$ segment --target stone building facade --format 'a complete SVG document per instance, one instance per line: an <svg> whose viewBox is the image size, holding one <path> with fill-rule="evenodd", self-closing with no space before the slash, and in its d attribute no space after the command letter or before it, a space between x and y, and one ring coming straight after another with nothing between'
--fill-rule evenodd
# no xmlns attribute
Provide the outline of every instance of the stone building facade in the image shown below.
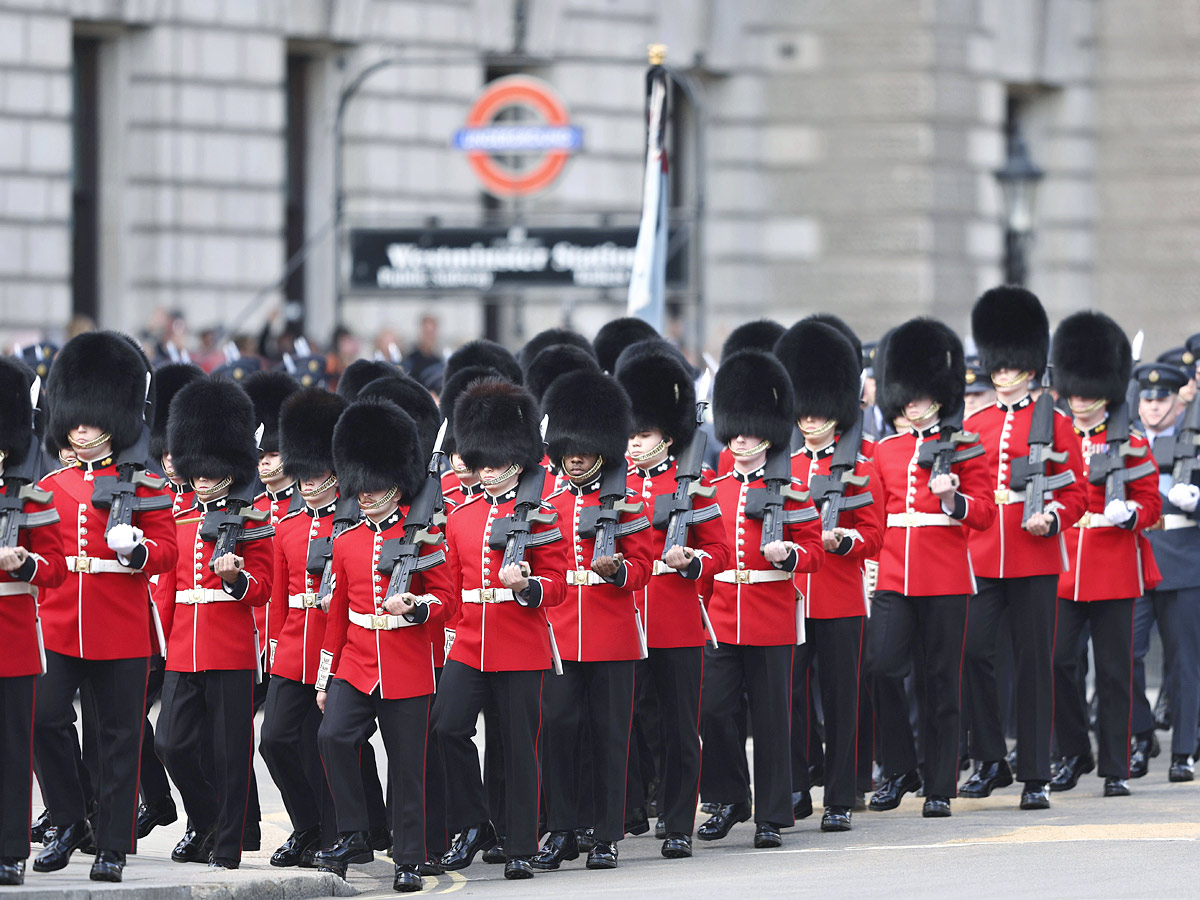
<svg viewBox="0 0 1200 900"><path fill-rule="evenodd" d="M319 343L339 320L365 336L385 326L411 338L418 313L433 311L451 343L487 332L508 341L567 318L586 333L623 309L621 292L535 290L497 298L468 293L391 297L334 291L346 268L332 233L335 114L343 89L373 61L395 60L365 82L346 108L342 165L346 224L454 223L522 215L559 223L636 216L642 188L645 45L660 40L694 92L695 106L678 96L673 201L686 219L704 199L699 275L676 298L684 341L716 348L731 325L758 314L789 322L813 310L836 311L868 338L914 314L935 314L964 332L972 298L1000 279L1003 233L994 170L1003 163L1005 115L1014 110L1035 161L1045 170L1029 278L1055 318L1088 305L1109 311L1130 330L1147 329L1147 350L1162 349L1200 326L1200 0L44 0L0 0L0 342L60 335L73 312L91 313L103 326L137 330L155 308L183 308L193 329L220 324L254 331L268 312L290 298ZM520 202L487 198L451 139L487 79L512 72L532 73L555 85L585 141L551 189ZM285 280L284 261L303 247L303 264Z"/></svg>

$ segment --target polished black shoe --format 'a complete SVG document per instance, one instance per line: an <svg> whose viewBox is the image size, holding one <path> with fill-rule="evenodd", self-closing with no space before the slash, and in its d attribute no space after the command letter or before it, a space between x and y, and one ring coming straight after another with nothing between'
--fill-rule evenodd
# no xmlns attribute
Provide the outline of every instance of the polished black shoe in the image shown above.
<svg viewBox="0 0 1200 900"><path fill-rule="evenodd" d="M645 807L638 807L629 812L628 817L624 825L624 830L626 834L635 836L647 833L650 829L649 819Z"/></svg>
<svg viewBox="0 0 1200 900"><path fill-rule="evenodd" d="M793 812L795 820L801 820L810 817L814 811L810 791L792 792Z"/></svg>
<svg viewBox="0 0 1200 900"><path fill-rule="evenodd" d="M697 838L706 841L722 839L727 836L730 830L735 824L750 820L751 810L748 800L740 803L719 805L713 815L697 828Z"/></svg>
<svg viewBox="0 0 1200 900"><path fill-rule="evenodd" d="M898 807L903 796L907 793L915 792L921 788L921 779L917 770L888 779L875 792L869 802L868 807L874 811L884 811L894 809Z"/></svg>
<svg viewBox="0 0 1200 900"><path fill-rule="evenodd" d="M1060 761L1058 770L1050 782L1050 790L1054 792L1068 791L1074 788L1082 775L1092 772L1095 768L1095 762L1090 752L1086 754L1066 757Z"/></svg>
<svg viewBox="0 0 1200 900"><path fill-rule="evenodd" d="M1190 757L1186 754L1173 754L1168 775L1169 782L1189 782L1194 780L1194 768Z"/></svg>
<svg viewBox="0 0 1200 900"><path fill-rule="evenodd" d="M417 873L422 876L436 877L442 875L445 871L437 857L433 857L416 866Z"/></svg>
<svg viewBox="0 0 1200 900"><path fill-rule="evenodd" d="M367 832L367 840L371 847L374 851L390 853L392 845L392 834L386 826L379 826L371 829Z"/></svg>
<svg viewBox="0 0 1200 900"><path fill-rule="evenodd" d="M304 860L306 854L314 855L316 850L320 849L321 833L320 824L307 829L292 832L284 843L275 851L270 860L271 865L279 867L296 867L301 865Z"/></svg>
<svg viewBox="0 0 1200 900"><path fill-rule="evenodd" d="M177 821L178 817L177 808L172 798L169 794L149 803L144 803L140 805L137 818L137 835L139 839L147 837L155 827L169 825Z"/></svg>
<svg viewBox="0 0 1200 900"><path fill-rule="evenodd" d="M667 833L664 819L660 818L656 820L655 829L655 838L659 840L665 839Z"/></svg>
<svg viewBox="0 0 1200 900"><path fill-rule="evenodd" d="M761 822L756 824L756 828L753 843L754 847L760 849L776 848L782 846L782 838L778 827L769 823Z"/></svg>
<svg viewBox="0 0 1200 900"><path fill-rule="evenodd" d="M1134 736L1129 760L1130 778L1142 778L1148 773L1149 761L1160 754L1161 749L1154 731L1144 733Z"/></svg>
<svg viewBox="0 0 1200 900"><path fill-rule="evenodd" d="M238 860L226 857L211 856L209 860L209 869L223 869L234 870L238 869L240 864Z"/></svg>
<svg viewBox="0 0 1200 900"><path fill-rule="evenodd" d="M504 872L504 878L511 880L519 880L528 879L534 877L535 871L527 858L515 857L506 861Z"/></svg>
<svg viewBox="0 0 1200 900"><path fill-rule="evenodd" d="M329 873L334 874L345 880L347 876L347 868L343 866L341 867L334 865L316 865L316 871L323 873Z"/></svg>
<svg viewBox="0 0 1200 900"><path fill-rule="evenodd" d="M393 885L393 890L397 892L416 892L422 890L423 882L417 865L407 864L396 864Z"/></svg>
<svg viewBox="0 0 1200 900"><path fill-rule="evenodd" d="M96 881L120 883L123 878L123 871L126 860L126 854L122 852L100 849L97 853L90 870L89 880Z"/></svg>
<svg viewBox="0 0 1200 900"><path fill-rule="evenodd" d="M575 831L557 831L549 834L545 842L534 856L529 859L530 864L538 870L549 871L558 869L562 862L577 859L580 855Z"/></svg>
<svg viewBox="0 0 1200 900"><path fill-rule="evenodd" d="M1031 781L1024 784L1019 807L1023 810L1042 810L1050 808L1049 790L1047 784L1041 781Z"/></svg>
<svg viewBox="0 0 1200 900"><path fill-rule="evenodd" d="M344 871L348 865L371 863L374 859L373 849L367 838L367 831L342 832L332 846L318 851L314 855L314 861L319 868L327 867Z"/></svg>
<svg viewBox="0 0 1200 900"><path fill-rule="evenodd" d="M922 811L922 816L926 818L934 818L951 817L950 801L944 797L930 796L925 799Z"/></svg>
<svg viewBox="0 0 1200 900"><path fill-rule="evenodd" d="M964 797L975 798L984 798L990 796L993 790L1013 784L1013 775L1007 759L1003 759L996 761L983 761L975 771L959 789L959 794Z"/></svg>
<svg viewBox="0 0 1200 900"><path fill-rule="evenodd" d="M54 838L34 860L32 867L35 872L51 872L60 870L67 866L74 851L93 839L90 824L86 821L73 823L57 830Z"/></svg>
<svg viewBox="0 0 1200 900"><path fill-rule="evenodd" d="M852 813L849 807L832 806L825 809L820 826L822 832L843 832L852 830L851 819Z"/></svg>
<svg viewBox="0 0 1200 900"><path fill-rule="evenodd" d="M588 853L586 864L587 869L613 869L617 867L617 860L618 854L616 844L612 842L598 840Z"/></svg>
<svg viewBox="0 0 1200 900"><path fill-rule="evenodd" d="M578 848L582 852L588 851L595 845L594 830L591 826L585 829L576 829L576 835Z"/></svg>
<svg viewBox="0 0 1200 900"><path fill-rule="evenodd" d="M692 857L692 840L690 836L683 833L675 832L666 834L661 850L662 856L669 859L688 858Z"/></svg>
<svg viewBox="0 0 1200 900"><path fill-rule="evenodd" d="M53 835L47 833L53 831L54 827L52 824L50 814L48 809L44 809L31 825L30 832L30 837L31 843L48 843L48 841L53 839Z"/></svg>
<svg viewBox="0 0 1200 900"><path fill-rule="evenodd" d="M507 860L503 845L504 841L503 836L498 836L496 844L486 849L481 853L480 857L483 862L487 864L505 864Z"/></svg>
<svg viewBox="0 0 1200 900"><path fill-rule="evenodd" d="M475 855L482 850L495 846L498 842L495 830L490 822L485 821L462 831L456 837L449 851L441 858L441 864L445 869L453 871L465 868L471 864ZM522 860L525 866L529 865L528 860ZM507 864L505 874L509 878ZM518 875L513 877L526 877Z"/></svg>
<svg viewBox="0 0 1200 900"><path fill-rule="evenodd" d="M24 858L0 857L0 885L11 886L20 885L24 883L25 868L26 862Z"/></svg>
<svg viewBox="0 0 1200 900"><path fill-rule="evenodd" d="M707 801L700 804L700 811L705 814L710 815L715 813L720 805L712 801ZM1200 744L1198 744L1198 750L1200 750Z"/></svg>
<svg viewBox="0 0 1200 900"><path fill-rule="evenodd" d="M212 829L202 832L189 829L171 852L171 860L180 863L207 863L212 852L214 840L214 834Z"/></svg>
<svg viewBox="0 0 1200 900"><path fill-rule="evenodd" d="M1106 797L1116 797L1131 796L1131 791L1127 780L1110 776L1105 779L1103 794Z"/></svg>

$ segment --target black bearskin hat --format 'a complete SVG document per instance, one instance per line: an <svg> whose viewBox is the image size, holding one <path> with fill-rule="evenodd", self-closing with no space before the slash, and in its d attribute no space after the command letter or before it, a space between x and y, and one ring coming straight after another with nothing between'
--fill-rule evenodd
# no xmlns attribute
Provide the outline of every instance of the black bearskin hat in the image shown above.
<svg viewBox="0 0 1200 900"><path fill-rule="evenodd" d="M521 367L511 352L496 342L484 339L478 339L466 343L453 352L447 360L443 377L448 381L457 371L470 366L483 366L493 368L514 384L520 384L524 381Z"/></svg>
<svg viewBox="0 0 1200 900"><path fill-rule="evenodd" d="M721 348L720 359L722 364L733 354L746 349L754 349L769 353L773 350L775 344L785 331L784 327L777 322L765 318L744 323L733 329L727 337Z"/></svg>
<svg viewBox="0 0 1200 900"><path fill-rule="evenodd" d="M601 372L593 352L568 344L554 344L542 350L526 365L525 380L526 385L535 398L541 402L551 384L560 377L570 372L581 371Z"/></svg>
<svg viewBox="0 0 1200 900"><path fill-rule="evenodd" d="M420 438L412 418L392 402L383 398L359 399L348 406L339 419L334 430L332 446L334 466L343 496L354 496L360 493L388 489L393 485L397 486L401 503L409 502L415 497L425 476L425 462L421 457Z"/></svg>
<svg viewBox="0 0 1200 900"><path fill-rule="evenodd" d="M623 350L631 344L643 340L661 338L658 332L650 323L636 317L621 317L605 323L598 331L593 341L593 345L601 370L612 373L616 367L617 360Z"/></svg>
<svg viewBox="0 0 1200 900"><path fill-rule="evenodd" d="M526 389L502 378L485 378L471 383L455 402L453 420L456 449L469 469L478 469L486 466L499 467L514 463L528 470L542 462L544 454L540 428L541 414L534 398Z"/></svg>
<svg viewBox="0 0 1200 900"><path fill-rule="evenodd" d="M406 377L402 369L388 361L360 359L349 364L340 376L337 386L337 393L349 402L353 402L365 385L378 378L390 376Z"/></svg>
<svg viewBox="0 0 1200 900"><path fill-rule="evenodd" d="M452 378L447 379L439 396L439 404L442 417L448 421L447 432L443 447L447 454L456 452L456 446L454 428L454 407L459 396L474 382L486 378L505 378L502 374L496 370L485 366L469 366L454 373Z"/></svg>
<svg viewBox="0 0 1200 900"><path fill-rule="evenodd" d="M375 380L364 386L357 397L361 400L370 398L390 400L411 417L417 427L421 448L421 458L427 461L431 456L442 417L437 405L427 389L411 378L388 377Z"/></svg>
<svg viewBox="0 0 1200 900"><path fill-rule="evenodd" d="M631 345L620 356L616 376L630 398L632 413L631 433L647 430L658 430L667 438L672 438L674 451L678 453L691 441L696 429L696 393L693 379L669 344L660 340L646 340Z"/></svg>
<svg viewBox="0 0 1200 900"><path fill-rule="evenodd" d="M566 457L574 453L588 454L597 452L604 460L604 469L627 467L625 452L632 427L630 399L618 381L613 376L597 371L575 371L563 375L554 381L547 391L543 403L543 412L549 416L546 440L550 458L557 465Z"/></svg>
<svg viewBox="0 0 1200 900"><path fill-rule="evenodd" d="M1016 286L999 286L991 289L982 294L974 306L971 315L972 334L975 341L981 366L989 375L999 369L1007 368L1032 371L1035 378L1040 378L1046 366L1050 339L1048 318L1039 298L1027 289Z"/></svg>
<svg viewBox="0 0 1200 900"><path fill-rule="evenodd" d="M889 421L903 414L903 407L914 398L928 397L940 405L939 416L945 419L962 411L965 388L965 361L961 340L947 325L933 318L921 317L909 320L886 334L881 368L877 365L876 372L879 382L876 397L883 414Z"/></svg>
<svg viewBox="0 0 1200 900"><path fill-rule="evenodd" d="M776 344L775 353L789 374L794 392L794 416L797 421L805 415L837 420L841 430L851 426L858 418L861 393L861 351L854 348L835 327L810 317L789 328Z"/></svg>
<svg viewBox="0 0 1200 900"><path fill-rule="evenodd" d="M159 463L167 451L167 430L171 400L182 388L193 382L207 377L200 367L191 363L167 363L154 370L152 382L153 414L149 439L149 459L155 464Z"/></svg>
<svg viewBox="0 0 1200 900"><path fill-rule="evenodd" d="M246 485L256 477L258 455L255 434L259 423L252 400L240 384L228 378L209 376L186 385L176 393L170 404L167 428L167 445L172 458L172 466L185 484L198 477L218 479L233 475L235 485Z"/></svg>
<svg viewBox="0 0 1200 900"><path fill-rule="evenodd" d="M291 394L282 404L279 420L279 449L284 470L289 476L297 480L318 478L327 471L335 471L332 447L334 427L348 404L344 398L323 388L309 387Z"/></svg>
<svg viewBox="0 0 1200 900"><path fill-rule="evenodd" d="M0 462L6 471L12 471L24 462L30 449L33 435L33 406L31 400L32 371L22 363L10 358L0 357L0 454L4 455Z"/></svg>
<svg viewBox="0 0 1200 900"><path fill-rule="evenodd" d="M247 377L242 385L254 404L255 414L258 423L264 426L262 436L258 445L261 453L279 452L279 415L283 402L292 394L302 389L299 382L288 373L279 371L261 371Z"/></svg>
<svg viewBox="0 0 1200 900"><path fill-rule="evenodd" d="M551 346L558 345L573 346L585 351L595 359L595 351L591 343L587 338L575 331L564 328L550 328L540 332L529 339L520 351L518 358L524 371L528 373L529 366L541 351Z"/></svg>
<svg viewBox="0 0 1200 900"><path fill-rule="evenodd" d="M819 323L833 328L841 334L851 345L860 361L860 372L862 367L861 361L864 355L864 347L856 332L842 319L834 314L824 313L817 313L804 318L800 323Z"/></svg>
<svg viewBox="0 0 1200 900"><path fill-rule="evenodd" d="M727 444L739 435L754 436L771 442L774 447L789 447L794 425L794 398L790 379L782 364L773 356L760 350L748 349L733 354L723 361L715 377L713 401L714 411L714 426L717 438L722 443Z"/></svg>
<svg viewBox="0 0 1200 900"><path fill-rule="evenodd" d="M1061 397L1104 398L1110 404L1116 404L1125 398L1132 368L1131 345L1121 327L1106 314L1095 311L1082 311L1068 317L1060 323L1054 334L1051 355L1053 366L1052 376L1054 386Z"/></svg>
<svg viewBox="0 0 1200 900"><path fill-rule="evenodd" d="M143 355L131 338L115 331L81 333L70 340L56 356L47 387L47 398L50 418L48 432L57 447L68 447L67 433L79 424L93 425L111 434L114 455L137 442L145 424L144 418L148 369Z"/></svg>

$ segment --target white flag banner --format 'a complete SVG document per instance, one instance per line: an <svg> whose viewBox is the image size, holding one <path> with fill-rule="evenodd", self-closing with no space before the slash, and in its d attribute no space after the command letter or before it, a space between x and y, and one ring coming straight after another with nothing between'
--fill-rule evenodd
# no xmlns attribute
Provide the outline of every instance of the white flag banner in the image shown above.
<svg viewBox="0 0 1200 900"><path fill-rule="evenodd" d="M647 152L643 194L642 212L628 293L627 314L645 320L661 333L664 327L666 266L668 247L668 159L664 140L667 112L667 74L661 66L652 66L648 76L649 88L647 105L648 127Z"/></svg>

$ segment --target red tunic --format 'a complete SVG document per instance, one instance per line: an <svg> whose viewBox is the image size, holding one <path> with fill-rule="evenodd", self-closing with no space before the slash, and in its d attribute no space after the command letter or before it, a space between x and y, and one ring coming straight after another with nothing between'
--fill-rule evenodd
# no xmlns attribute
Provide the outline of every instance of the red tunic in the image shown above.
<svg viewBox="0 0 1200 900"><path fill-rule="evenodd" d="M883 542L883 497L873 463L860 454L853 474L869 479L866 487L846 486L845 496L867 493L873 496L874 502L868 506L842 511L837 526L848 530L851 539L846 552L825 552L825 562L818 571L798 574L794 582L805 599L805 617L822 619L866 615L865 562L878 554ZM816 476L829 474L833 455L837 445L836 441L828 447L814 453L803 448L792 456L792 475L807 486Z"/></svg>
<svg viewBox="0 0 1200 900"><path fill-rule="evenodd" d="M652 576L644 589L634 596L650 648L694 647L703 645L708 639L699 608L700 598L711 594L713 575L728 568L728 548L720 521L720 509L715 500L696 496L693 506L703 520L707 514L713 516L689 527L688 546L698 552L699 578L692 580L673 570ZM631 473L631 486L640 493L644 504L643 514L653 522L655 497L673 494L676 488L676 463L674 457L668 457L666 461L649 469L635 468ZM651 562L661 559L666 540L666 529L651 528L648 533ZM712 480L705 474L701 484L709 486ZM703 512L712 509L716 514Z"/></svg>
<svg viewBox="0 0 1200 900"><path fill-rule="evenodd" d="M0 662L0 677L37 676L42 670L37 623L37 597L40 590L56 587L65 580L67 572L59 524L51 524L18 531L18 544L29 552L28 561L20 568L12 572L0 571L0 644L5 648ZM53 505L25 501L23 509L26 514L53 509Z"/></svg>
<svg viewBox="0 0 1200 900"><path fill-rule="evenodd" d="M304 505L298 489L298 484L294 483L275 494L267 489L255 498L254 505L255 509L268 511L271 515L267 523L275 527L290 514L301 510ZM253 608L255 622L261 640L263 652L267 651L267 637L272 631L270 620L270 604ZM269 658L264 660L264 671L271 671Z"/></svg>
<svg viewBox="0 0 1200 900"><path fill-rule="evenodd" d="M642 511L636 514L624 513L620 516L621 523L635 523L639 530L616 539L616 551L625 556L625 579L621 586L603 582L595 584L573 584L567 579L565 601L547 611L562 659L581 662L633 660L643 658L634 596L646 587L652 566L649 523ZM581 489L572 486L553 494L548 500L558 512L558 522L568 541L569 565L575 575L589 578L594 575L590 568L595 542L594 537L580 537L578 529L582 509L599 506L599 479Z"/></svg>
<svg viewBox="0 0 1200 900"><path fill-rule="evenodd" d="M754 583L736 582L736 571L780 573L761 553L762 520L745 517L746 498L752 491L764 489L761 481L763 469L746 476L734 472L714 480L729 559L729 569L716 575L708 611L720 644L771 646L795 644L797 639L797 597L792 577ZM797 544L795 572L813 572L820 568L825 558L819 519L783 527L783 539ZM785 512L814 507L811 500L802 501L785 500ZM799 491L803 486L793 480L794 487Z"/></svg>
<svg viewBox="0 0 1200 900"><path fill-rule="evenodd" d="M317 674L327 618L327 613L312 604L321 585L321 573L309 573L306 569L311 542L330 538L336 501L319 510L308 508L287 515L277 527L274 543L275 557L269 621L271 627L269 660L272 673L305 684L314 684ZM292 607L289 602L290 598L307 605Z"/></svg>
<svg viewBox="0 0 1200 900"><path fill-rule="evenodd" d="M1058 534L1044 537L1033 536L1022 527L1024 503L1016 498L1010 503L999 502L997 521L988 529L969 533L968 540L975 576L991 578L1011 578L1062 573L1068 567L1064 533L1083 514L1085 503L1084 474L1078 439L1067 415L1056 411L1054 419L1054 450L1068 453L1067 461L1048 465L1050 475L1070 470L1075 473L1075 483L1054 491L1054 502L1047 505L1047 511L1055 514L1059 522ZM1009 490L1011 460L1025 458L1029 452L1028 437L1034 405L1030 397L1010 409L994 404L978 411L966 420L964 428L978 434L985 448L990 484L1001 501Z"/></svg>
<svg viewBox="0 0 1200 900"><path fill-rule="evenodd" d="M244 559L245 593L237 599L223 589L224 581L208 568L216 545L201 540L200 533L206 513L198 506L177 517L179 555L173 579L169 574L161 577L155 591L167 641L166 671L197 672L212 670L256 670L264 637L256 634L253 609L265 605L270 597L274 571L272 539L264 538L238 543L236 553ZM200 591L216 591L202 596L230 597L214 602L180 602L180 594L193 596ZM213 509L224 502L219 500L208 506Z"/></svg>
<svg viewBox="0 0 1200 900"><path fill-rule="evenodd" d="M385 541L402 538L407 507L402 507L378 524L365 520L341 533L334 541L333 565L335 580L323 649L331 658L332 673L364 694L372 694L378 687L382 699L405 699L434 693L434 663L430 633L440 629L452 587L448 562L414 574L408 592L430 598L428 621L384 631L367 628L351 622L350 613L372 616L386 615L382 607L390 576L378 572L381 549ZM437 553L441 547L424 545L421 556Z"/></svg>
<svg viewBox="0 0 1200 900"><path fill-rule="evenodd" d="M980 456L954 464L951 471L960 478L959 494L965 499L965 515L944 525L908 524L891 518L908 514L947 517L940 500L928 489L929 471L917 465L919 444L937 438L935 426L919 436L912 431L889 436L876 444L874 463L884 498L884 510L888 517L881 554L877 590L890 590L909 596L929 596L973 594L976 588L968 550L966 529L982 530L991 526L997 516L985 456Z"/></svg>
<svg viewBox="0 0 1200 900"><path fill-rule="evenodd" d="M1153 472L1126 484L1126 501L1135 507L1135 527L1071 527L1065 536L1070 568L1059 577L1058 596L1079 601L1098 601L1139 597L1154 586L1155 578L1147 578L1147 573L1156 572L1149 542L1139 531L1156 523L1161 513L1162 496L1159 492L1159 475L1156 467ZM1096 517L1103 521L1105 503L1104 485L1086 482L1091 456L1107 452L1102 424L1090 434L1082 436L1082 448L1087 518ZM1125 456L1127 469L1153 459L1147 440L1140 434L1134 433L1129 440L1132 447L1148 447L1145 457Z"/></svg>
<svg viewBox="0 0 1200 900"><path fill-rule="evenodd" d="M505 550L489 548L488 539L495 521L514 513L516 489L500 497L477 495L449 514L447 526L447 550L453 582L451 602L458 607L447 616L455 625L455 638L448 658L482 671L519 671L548 669L552 661L546 610L562 602L566 591L564 574L571 566L568 543L561 536L562 521L549 525L534 525L533 534L558 533L558 540L530 548L526 558L533 576L540 582L542 601L539 607L527 608L512 600L492 603L461 602L462 592L502 588L498 575ZM543 509L552 509L544 500Z"/></svg>
<svg viewBox="0 0 1200 900"><path fill-rule="evenodd" d="M170 571L176 562L176 527L169 507L159 510L134 512L131 524L143 531L146 559L141 569L131 573L109 572L69 572L60 584L44 591L38 599L46 649L82 659L115 659L148 657L152 654L151 587L149 576ZM91 506L94 477L118 474L110 459L91 468L79 464L58 470L43 478L39 486L53 493L53 504L61 517L57 529L66 555L107 561L105 565L120 564L104 538L109 511ZM139 498L165 495L166 489L137 488Z"/></svg>

